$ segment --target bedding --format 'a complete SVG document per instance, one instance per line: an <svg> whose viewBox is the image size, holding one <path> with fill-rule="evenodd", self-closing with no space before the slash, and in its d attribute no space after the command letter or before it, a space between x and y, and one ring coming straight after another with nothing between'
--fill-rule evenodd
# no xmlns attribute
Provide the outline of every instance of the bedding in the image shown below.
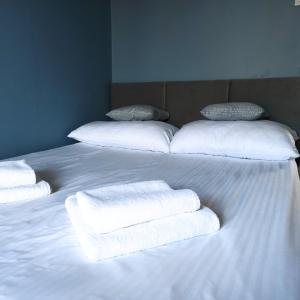
<svg viewBox="0 0 300 300"><path fill-rule="evenodd" d="M5 205L0 206L0 271L0 300L46 300L50 299L79 300L103 299L108 300L167 300L171 299L222 300L298 300L300 293L300 184L295 160L273 162L193 155L168 155L161 153L104 148L82 143L24 156L28 162L53 188L54 194L31 202ZM221 221L221 230L212 236L202 236L122 257L97 263L91 263L85 258L64 206L65 199L79 191L113 184L135 182L145 180L165 180L173 189L188 188L197 192L203 205L207 206L217 213Z"/></svg>
<svg viewBox="0 0 300 300"><path fill-rule="evenodd" d="M5 161L0 163L0 189L5 188L12 188L25 185L32 185L36 183L36 176L34 170L23 160L19 160L21 161Z"/></svg>
<svg viewBox="0 0 300 300"><path fill-rule="evenodd" d="M162 152L169 153L169 145L172 138L178 129L173 125L158 121L96 121L84 125L76 129L67 136L76 140L94 145L106 147L113 147L147 151Z"/></svg>
<svg viewBox="0 0 300 300"><path fill-rule="evenodd" d="M160 121L164 121L168 119L169 118L169 114L168 112L158 108L151 105L133 105L129 106L125 106L118 108L112 110L105 115L107 116L114 120L119 121L147 121L151 120Z"/></svg>
<svg viewBox="0 0 300 300"><path fill-rule="evenodd" d="M65 204L68 214L76 232L79 241L88 259L94 262L101 260L132 254L135 252L143 250L145 251L174 242L192 238L201 235L205 235L212 234L219 230L220 226L219 219L211 209L204 207L199 210L187 213L181 213L162 218L155 219L115 230L105 234L96 234L92 227L88 226L84 221L81 214L76 197L72 196L67 199Z"/></svg>
<svg viewBox="0 0 300 300"><path fill-rule="evenodd" d="M96 234L101 234L113 231L122 228L156 219L187 212L191 212L200 209L200 200L195 192L187 189L177 190L173 190L164 181L145 181L131 184L117 185L80 192L76 193L75 197L82 221L92 228Z"/></svg>
<svg viewBox="0 0 300 300"><path fill-rule="evenodd" d="M297 131L293 129L287 125L279 122L268 120L264 120L263 122L267 123L271 123L276 126L276 125L282 127L290 132L290 133L294 139L295 141L299 140L299 137Z"/></svg>
<svg viewBox="0 0 300 300"><path fill-rule="evenodd" d="M299 154L295 144L295 140L289 130L283 125L278 125L279 123L268 121L217 121L199 120L184 125L175 135L171 142L170 149L171 153L198 154L202 154L220 156L224 156L240 158L264 160L285 160L297 158Z"/></svg>
<svg viewBox="0 0 300 300"><path fill-rule="evenodd" d="M256 120L264 116L265 110L260 106L254 103L246 102L232 102L228 103L223 103L211 104L205 107L201 110L201 114L206 118L210 120L217 121L233 121L242 120L247 121Z"/></svg>
<svg viewBox="0 0 300 300"><path fill-rule="evenodd" d="M0 203L7 203L16 202L29 201L43 197L49 195L51 192L51 188L49 184L45 181L44 182L43 180L35 184L32 184L15 187L8 188L4 188L0 189Z"/></svg>

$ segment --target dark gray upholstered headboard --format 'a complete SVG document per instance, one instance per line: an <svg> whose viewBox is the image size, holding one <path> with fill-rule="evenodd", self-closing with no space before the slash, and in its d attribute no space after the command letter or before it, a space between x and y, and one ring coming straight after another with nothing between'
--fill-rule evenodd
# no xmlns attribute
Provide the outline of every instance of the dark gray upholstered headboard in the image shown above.
<svg viewBox="0 0 300 300"><path fill-rule="evenodd" d="M248 79L242 80L225 80L178 82L131 83L114 83L112 86L112 108L134 104L150 104L165 109L170 112L170 118L169 122L175 125L180 126L188 122L201 118L200 111L203 107L209 104L222 102L243 101L253 102L265 108L270 115L270 119L284 123L292 127L300 134L300 77L295 78Z"/></svg>

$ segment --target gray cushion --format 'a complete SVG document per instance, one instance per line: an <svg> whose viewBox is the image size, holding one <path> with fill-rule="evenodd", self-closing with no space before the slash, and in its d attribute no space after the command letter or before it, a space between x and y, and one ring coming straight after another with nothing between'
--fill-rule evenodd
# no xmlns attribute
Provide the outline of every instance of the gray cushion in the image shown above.
<svg viewBox="0 0 300 300"><path fill-rule="evenodd" d="M249 121L258 119L264 116L265 112L263 108L253 103L245 102L232 102L230 103L222 103L209 105L201 110L201 114L206 118L210 120L219 121L226 121L245 120Z"/></svg>
<svg viewBox="0 0 300 300"><path fill-rule="evenodd" d="M105 115L107 116L114 120L119 121L146 121L150 120L161 121L167 120L169 117L169 113L156 107L149 105L130 105L132 106L127 106L119 108L112 110L108 113Z"/></svg>

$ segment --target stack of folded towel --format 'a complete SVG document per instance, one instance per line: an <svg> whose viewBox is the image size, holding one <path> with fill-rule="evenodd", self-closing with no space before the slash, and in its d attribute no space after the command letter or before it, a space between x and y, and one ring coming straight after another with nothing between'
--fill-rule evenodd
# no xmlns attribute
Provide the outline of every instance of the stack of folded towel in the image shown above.
<svg viewBox="0 0 300 300"><path fill-rule="evenodd" d="M210 233L216 232L220 226L219 220L215 213L208 208L200 208L200 201L196 193L191 190L173 190L165 181L148 181L129 184L110 186L82 192L78 192L66 199L65 205L82 247L89 259L94 261L126 254L155 247L179 240Z"/></svg>
<svg viewBox="0 0 300 300"><path fill-rule="evenodd" d="M36 176L34 171L23 159L18 161L8 161L0 162L0 203L7 203L14 202L31 200L45 196L51 194L51 189L48 183L44 181L40 181L39 183L36 183Z"/></svg>

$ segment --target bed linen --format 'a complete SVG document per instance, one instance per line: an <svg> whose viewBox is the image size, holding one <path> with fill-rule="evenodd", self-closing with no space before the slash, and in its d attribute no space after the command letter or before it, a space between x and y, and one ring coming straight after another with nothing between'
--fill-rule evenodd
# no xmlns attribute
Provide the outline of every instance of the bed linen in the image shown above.
<svg viewBox="0 0 300 300"><path fill-rule="evenodd" d="M72 196L67 198L65 206L71 221L77 234L78 239L87 257L92 261L96 261L132 254L135 252L150 249L169 244L173 242L192 238L201 235L206 235L214 233L219 230L220 226L219 220L215 213L210 209L206 207L196 211L187 213L182 213L141 223L126 227L120 228L114 231L104 234L97 234L92 227L88 226L84 221L81 214L76 197Z"/></svg>
<svg viewBox="0 0 300 300"><path fill-rule="evenodd" d="M5 161L0 163L0 189L5 188L12 188L25 185L32 185L36 183L36 178L34 170L23 160L18 160L20 161Z"/></svg>
<svg viewBox="0 0 300 300"><path fill-rule="evenodd" d="M191 190L173 190L165 181L145 181L131 184L119 185L113 185L106 188L100 188L92 190L79 192L74 195L76 199L76 204L80 212L80 217L84 223L93 229L94 233L99 234L107 233L122 228L138 224L157 219L188 212L192 212L200 209L201 204L199 198L195 192Z"/></svg>
<svg viewBox="0 0 300 300"><path fill-rule="evenodd" d="M194 155L187 156L125 150L113 150L79 143L73 145L24 156L40 177L49 182L53 189L53 194L31 202L14 204L1 204L0 209L0 299L35 300L60 299L85 300L103 299L150 300L186 299L223 300L300 300L300 207L299 178L295 161L277 162L255 161ZM216 212L221 221L221 231L209 236L202 236L122 257L91 264L83 253L64 207L65 199L78 191L118 183L128 183L144 180L164 180L174 189L189 188L198 193L202 204Z"/></svg>
<svg viewBox="0 0 300 300"><path fill-rule="evenodd" d="M25 185L17 187L6 188L0 189L0 204L4 204L16 202L29 201L43 197L49 195L51 192L51 188L49 184L45 181L41 181L35 184Z"/></svg>

